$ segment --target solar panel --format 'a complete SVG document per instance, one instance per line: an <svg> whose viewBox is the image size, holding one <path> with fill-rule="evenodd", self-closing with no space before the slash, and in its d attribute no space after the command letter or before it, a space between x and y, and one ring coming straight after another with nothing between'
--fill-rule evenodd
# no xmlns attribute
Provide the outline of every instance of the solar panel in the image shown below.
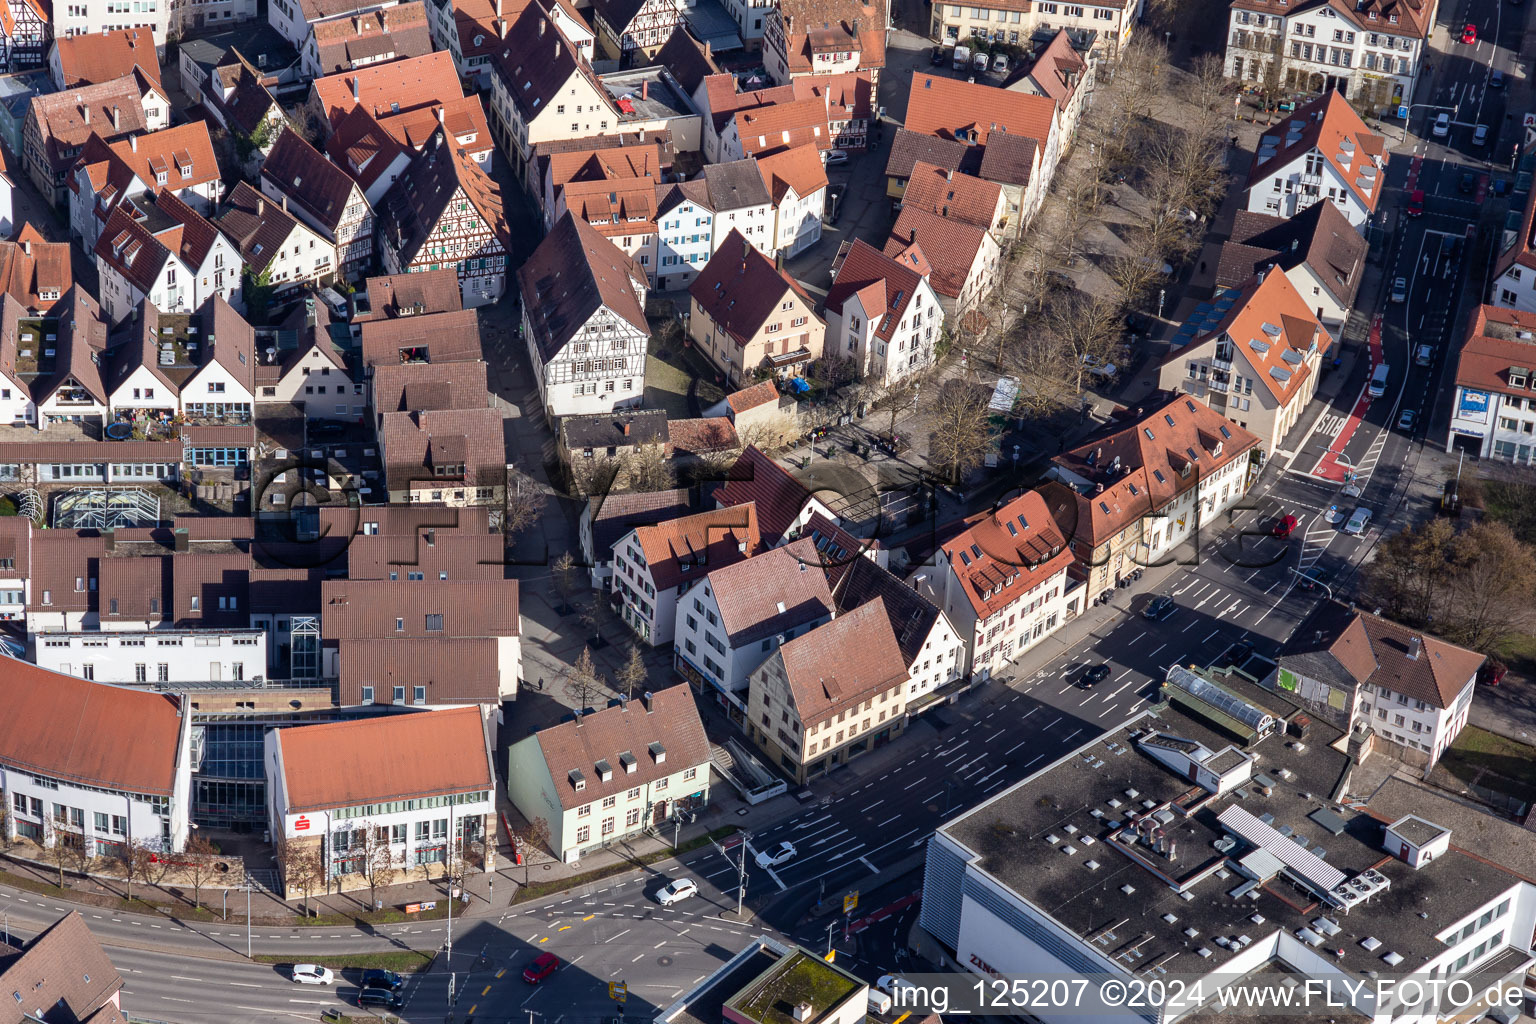
<svg viewBox="0 0 1536 1024"><path fill-rule="evenodd" d="M1235 695L1180 666L1174 666L1169 670L1168 681L1186 692L1215 707L1238 721L1260 733L1265 733L1273 729L1275 722L1272 716L1248 703Z"/></svg>

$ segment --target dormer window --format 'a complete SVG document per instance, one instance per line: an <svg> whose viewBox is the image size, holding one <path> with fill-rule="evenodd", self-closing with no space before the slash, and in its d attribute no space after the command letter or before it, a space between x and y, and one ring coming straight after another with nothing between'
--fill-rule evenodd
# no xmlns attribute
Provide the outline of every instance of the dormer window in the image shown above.
<svg viewBox="0 0 1536 1024"><path fill-rule="evenodd" d="M601 781L606 782L611 781L613 775L613 771L611 765L605 758L595 763L595 769Z"/></svg>
<svg viewBox="0 0 1536 1024"><path fill-rule="evenodd" d="M1508 375L1508 382L1510 387L1517 388L1522 388L1526 386L1527 380L1527 370L1523 368L1511 368Z"/></svg>
<svg viewBox="0 0 1536 1024"><path fill-rule="evenodd" d="M631 751L624 751L618 756L623 769L626 774L634 774L637 770L637 760Z"/></svg>
<svg viewBox="0 0 1536 1024"><path fill-rule="evenodd" d="M586 781L582 772L578 769L571 769L568 776L574 790L581 791L585 789Z"/></svg>
<svg viewBox="0 0 1536 1024"><path fill-rule="evenodd" d="M660 764L665 763L666 757L666 752L664 746L659 742L653 742L649 744L648 749L653 759L654 763Z"/></svg>

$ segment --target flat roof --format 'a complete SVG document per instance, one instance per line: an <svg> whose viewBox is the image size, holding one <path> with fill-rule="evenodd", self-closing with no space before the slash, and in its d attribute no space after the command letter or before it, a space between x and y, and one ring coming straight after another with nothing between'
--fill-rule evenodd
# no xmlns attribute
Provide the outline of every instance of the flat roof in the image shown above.
<svg viewBox="0 0 1536 1024"><path fill-rule="evenodd" d="M1394 952L1417 966L1446 949L1434 935L1517 881L1513 873L1453 849L1418 872L1383 850L1386 820L1331 799L1346 778L1350 759L1332 746L1342 734L1316 719L1303 743L1278 730L1247 748L1259 758L1254 779L1217 797L1152 757L1137 742L1157 734L1219 750L1230 742L1224 733L1180 707L1164 704L1090 742L943 827L942 832L975 854L977 867L1075 933L1102 955L1144 970L1156 965L1172 972L1209 973L1236 955L1246 942L1282 928L1294 935L1326 918L1321 945L1342 970L1361 975L1390 968L1383 958ZM1256 885L1235 866L1258 848L1246 841L1225 842L1236 833L1216 819L1235 806L1264 824L1271 840L1290 840L1350 878L1372 869L1389 882L1342 913L1283 871ZM1171 859L1146 840L1137 841L1129 818L1149 814L1177 855Z"/></svg>
<svg viewBox="0 0 1536 1024"><path fill-rule="evenodd" d="M672 87L670 75L663 76L663 67L654 66L600 75L599 80L616 104L621 100L627 100L633 105L634 113L621 109L621 123L634 120L657 120L699 115L679 90Z"/></svg>
<svg viewBox="0 0 1536 1024"><path fill-rule="evenodd" d="M772 940L760 939L719 969L713 977L701 983L702 987L685 995L675 1004L657 1017L669 1024L720 1024L723 1019L723 1007L749 983L769 970L785 955Z"/></svg>
<svg viewBox="0 0 1536 1024"><path fill-rule="evenodd" d="M808 1022L827 1019L831 1011L857 992L863 983L827 961L798 949L781 959L725 1003L737 1013L761 1024L798 1024L794 1015L795 1008L804 1002L812 1007Z"/></svg>

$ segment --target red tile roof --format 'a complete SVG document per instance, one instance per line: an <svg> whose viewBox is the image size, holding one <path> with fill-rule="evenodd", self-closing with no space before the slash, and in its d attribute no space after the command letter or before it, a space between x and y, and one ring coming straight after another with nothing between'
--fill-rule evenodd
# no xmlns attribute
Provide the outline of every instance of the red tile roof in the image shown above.
<svg viewBox="0 0 1536 1024"><path fill-rule="evenodd" d="M654 586L659 590L665 591L701 577L714 569L733 564L753 556L761 546L756 508L749 503L699 513L659 523L636 526L635 533Z"/></svg>
<svg viewBox="0 0 1536 1024"><path fill-rule="evenodd" d="M457 312L463 310L462 293L455 270L451 266L435 271L369 277L366 283L369 306L375 318L387 317L419 316L444 312Z"/></svg>
<svg viewBox="0 0 1536 1024"><path fill-rule="evenodd" d="M777 403L780 397L776 381L769 379L729 394L726 398L727 403L733 414L739 414L772 402Z"/></svg>
<svg viewBox="0 0 1536 1024"><path fill-rule="evenodd" d="M432 52L427 10L422 0L403 0L392 6L312 24L311 28L319 58L321 73L333 73L378 62L419 56Z"/></svg>
<svg viewBox="0 0 1536 1024"><path fill-rule="evenodd" d="M1084 60L1074 47L1068 30L1060 29L1036 58L1027 73L1027 77L1041 93L1054 101L1060 110L1065 111L1069 105L1086 67Z"/></svg>
<svg viewBox="0 0 1536 1024"><path fill-rule="evenodd" d="M1316 319L1313 310L1284 273L1270 272L1254 278L1243 290L1231 309L1213 330L1198 338L1191 344L1201 344L1227 335L1258 373L1260 381L1283 406L1300 392L1303 383L1313 372L1307 360L1313 348L1325 354L1334 341ZM1169 361L1178 360L1185 350L1170 352Z"/></svg>
<svg viewBox="0 0 1536 1024"><path fill-rule="evenodd" d="M641 266L585 221L566 213L518 271L519 289L529 313L535 346L545 363L554 358L603 306L647 336L650 331L642 305L646 278Z"/></svg>
<svg viewBox="0 0 1536 1024"><path fill-rule="evenodd" d="M720 509L751 503L754 507L763 542L771 546L777 545L811 498L811 492L778 463L750 444L726 474L726 482L715 491L714 500Z"/></svg>
<svg viewBox="0 0 1536 1024"><path fill-rule="evenodd" d="M973 269L985 255L987 234L984 229L919 208L904 206L883 249L886 256L901 262L909 249L920 249L920 262L905 261L927 277L938 294L953 298L959 297Z"/></svg>
<svg viewBox="0 0 1536 1024"><path fill-rule="evenodd" d="M1326 95L1301 107L1262 136L1247 181L1247 189L1267 185L1271 177L1315 150L1325 158L1357 199L1368 210L1375 211L1385 185L1385 169L1388 158L1384 137L1370 131L1348 102L1338 92L1330 90Z"/></svg>
<svg viewBox="0 0 1536 1024"><path fill-rule="evenodd" d="M561 193L566 209L574 216L590 225L605 237L648 234L656 231L657 190L655 178L645 177L608 180L574 181L566 184Z"/></svg>
<svg viewBox="0 0 1536 1024"><path fill-rule="evenodd" d="M364 321L361 333L361 357L364 365L376 367L402 363L402 351L425 349L425 359L431 365L480 360L483 356L476 310L462 310L405 317L389 317ZM454 290L458 291L456 272L449 270L454 276Z"/></svg>
<svg viewBox="0 0 1536 1024"><path fill-rule="evenodd" d="M678 685L654 692L648 700L638 699L538 731L536 737L562 808L568 810L692 768L708 771L709 745L692 693L687 685ZM607 762L612 776L604 782L597 762ZM580 772L583 788L576 790L571 773ZM633 758L634 771L627 771L625 753ZM680 798L690 795L685 789L676 795ZM660 759L652 748L659 745ZM702 789L706 780L695 783Z"/></svg>
<svg viewBox="0 0 1536 1024"><path fill-rule="evenodd" d="M195 120L158 131L121 140L111 145L112 152L127 164L151 192L159 192L162 188L176 191L201 185L219 179L220 173L206 122ZM166 175L164 182L160 182L160 174Z"/></svg>
<svg viewBox="0 0 1536 1024"><path fill-rule="evenodd" d="M114 140L135 132L143 132L147 126L139 80L131 74L107 81L60 92L33 97L27 116L37 120L44 147L44 156L55 173L67 172L73 165L79 150L94 132Z"/></svg>
<svg viewBox="0 0 1536 1024"><path fill-rule="evenodd" d="M832 614L834 610L832 595L814 543L807 537L782 547L771 549L734 565L712 570L707 578L720 609L721 622L732 647L741 647Z"/></svg>
<svg viewBox="0 0 1536 1024"><path fill-rule="evenodd" d="M379 431L389 489L446 489L505 486L506 479L506 453L503 416L499 410L481 407L384 413Z"/></svg>
<svg viewBox="0 0 1536 1024"><path fill-rule="evenodd" d="M1532 395L1530 385L1536 378L1536 313L1483 304L1474 311L1458 361L1456 383L1463 387L1528 398ZM1518 369L1526 384L1516 386L1509 383L1512 369Z"/></svg>
<svg viewBox="0 0 1536 1024"><path fill-rule="evenodd" d="M1043 150L1055 120L1055 103L1047 98L915 70L911 78L905 128L911 131L985 146L995 131L1036 140Z"/></svg>
<svg viewBox="0 0 1536 1024"><path fill-rule="evenodd" d="M805 726L817 725L848 709L856 709L866 700L906 683L908 663L898 644L882 599L878 597L783 645L779 650L797 714Z"/></svg>
<svg viewBox="0 0 1536 1024"><path fill-rule="evenodd" d="M60 298L73 283L70 243L47 241L29 222L21 227L15 242L0 241L0 293L12 296L29 312L45 312L58 302L58 298L43 299L41 295L46 292Z"/></svg>
<svg viewBox="0 0 1536 1024"><path fill-rule="evenodd" d="M63 80L61 86L65 89L103 82L129 75L137 68L158 88L161 84L160 71L155 42L151 30L146 27L95 32L72 36L61 36L55 40Z"/></svg>
<svg viewBox="0 0 1536 1024"><path fill-rule="evenodd" d="M951 218L989 231L1000 213L1002 189L997 183L918 161L914 165L902 202L903 209L914 206L945 218Z"/></svg>
<svg viewBox="0 0 1536 1024"><path fill-rule="evenodd" d="M842 256L835 279L824 303L826 310L843 310L848 300L857 293L864 306L865 315L872 317L879 311L885 314L876 328L877 335L888 342L919 287L923 278L909 265L898 262L862 240L857 238Z"/></svg>
<svg viewBox="0 0 1536 1024"><path fill-rule="evenodd" d="M757 158L757 167L775 204L781 204L791 188L796 196L803 199L828 186L825 167L817 149L808 145L797 145Z"/></svg>
<svg viewBox="0 0 1536 1024"><path fill-rule="evenodd" d="M1029 491L995 511L968 517L965 529L942 545L947 561L980 620L1002 611L1037 587L1063 572L1074 559L1061 529L1049 511L1043 497L1037 491Z"/></svg>
<svg viewBox="0 0 1536 1024"><path fill-rule="evenodd" d="M584 151L574 151L551 154L545 160L545 180L551 187L553 193L558 196L562 187L572 182L644 178L661 178L660 147L623 146Z"/></svg>
<svg viewBox="0 0 1536 1024"><path fill-rule="evenodd" d="M464 96L451 55L446 51L437 51L419 56L360 68L316 79L313 84L313 93L334 128L354 106L359 106L377 118L421 107L428 107Z"/></svg>
<svg viewBox="0 0 1536 1024"><path fill-rule="evenodd" d="M810 98L783 102L738 112L735 116L737 131L744 154L761 156L791 146L811 145L820 151L832 149L832 137L828 124L826 105L823 99Z"/></svg>
<svg viewBox="0 0 1536 1024"><path fill-rule="evenodd" d="M826 103L829 121L834 122L868 119L874 115L873 87L869 70L862 70L831 75L815 75L793 79L791 86L797 99L814 98L822 99Z"/></svg>
<svg viewBox="0 0 1536 1024"><path fill-rule="evenodd" d="M337 654L340 697L342 706L362 704L361 686L374 687L374 704L392 704L394 686L426 688L426 703L431 704L499 704L503 681L500 677L501 648L498 639L474 639L341 641Z"/></svg>
<svg viewBox="0 0 1536 1024"><path fill-rule="evenodd" d="M335 125L334 131L326 146L327 152L335 162L353 176L366 192L372 189L397 161L397 157L408 155L405 147L386 131L375 117L358 105L346 112Z"/></svg>
<svg viewBox="0 0 1536 1024"><path fill-rule="evenodd" d="M739 346L744 346L756 336L790 293L797 295L813 310L816 305L787 272L778 268L773 260L748 242L737 229L732 229L690 287L690 294L704 313Z"/></svg>
<svg viewBox="0 0 1536 1024"><path fill-rule="evenodd" d="M286 728L276 733L288 812L328 810L439 795L495 790L484 721L478 706Z"/></svg>
<svg viewBox="0 0 1536 1024"><path fill-rule="evenodd" d="M422 410L462 408L486 408L490 400L487 388L487 365L482 360L460 360L451 362L435 362L391 363L383 360L375 364L372 382L372 402L376 414Z"/></svg>
<svg viewBox="0 0 1536 1024"><path fill-rule="evenodd" d="M451 99L432 107L420 107L392 115L380 115L378 121L381 127L403 146L414 151L420 151L441 125L459 146L478 160L495 148L479 93L455 99Z"/></svg>
<svg viewBox="0 0 1536 1024"><path fill-rule="evenodd" d="M1421 39L1425 38L1435 6L1418 0L1358 0L1351 2L1329 0L1316 7L1328 7L1338 16L1359 29L1398 36ZM1288 5L1287 0L1234 0L1232 8L1273 14L1277 19L1295 13L1309 12L1317 8L1309 6L1295 7Z"/></svg>
<svg viewBox="0 0 1536 1024"><path fill-rule="evenodd" d="M327 640L501 638L520 636L519 589L517 580L426 580L405 587L395 580L325 580L322 589L322 636ZM441 616L441 628L430 628L429 616Z"/></svg>
<svg viewBox="0 0 1536 1024"><path fill-rule="evenodd" d="M26 722L28 727L0 730L0 763L45 777L121 791L170 796L174 793L183 720L175 696L101 684L55 673L21 660L13 660L0 675L0 703L12 723Z"/></svg>
<svg viewBox="0 0 1536 1024"><path fill-rule="evenodd" d="M740 444L735 428L728 417L710 417L697 419L673 420L668 421L668 441L673 452L678 455L689 454L703 454L734 450Z"/></svg>
<svg viewBox="0 0 1536 1024"><path fill-rule="evenodd" d="M15 995L17 1019L31 1021L75 1021L84 1024L123 1024L128 1015L117 1005L123 979L89 929L79 911L70 911L30 942L19 957L6 956L7 948L0 945L0 986ZM7 941L20 941L7 934Z"/></svg>
<svg viewBox="0 0 1536 1024"><path fill-rule="evenodd" d="M822 52L857 52L859 68L883 68L886 62L886 37L888 29L885 19L886 7L863 3L859 0L781 0L780 7L789 72L793 75L814 74L814 54Z"/></svg>

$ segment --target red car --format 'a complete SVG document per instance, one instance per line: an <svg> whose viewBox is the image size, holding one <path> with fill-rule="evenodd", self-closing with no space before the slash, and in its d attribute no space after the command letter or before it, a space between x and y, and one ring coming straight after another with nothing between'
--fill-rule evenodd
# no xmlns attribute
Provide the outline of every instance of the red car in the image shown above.
<svg viewBox="0 0 1536 1024"><path fill-rule="evenodd" d="M1478 40L1478 32L1477 27L1473 24L1469 23L1464 25L1461 40L1464 44L1476 44Z"/></svg>
<svg viewBox="0 0 1536 1024"><path fill-rule="evenodd" d="M1282 539L1290 537L1299 524L1297 517L1291 514L1286 514L1278 519L1272 531L1274 536Z"/></svg>
<svg viewBox="0 0 1536 1024"><path fill-rule="evenodd" d="M525 983L536 984L548 977L556 971L560 965L560 961L554 954L546 952L541 954L530 964L525 969L522 976Z"/></svg>
<svg viewBox="0 0 1536 1024"><path fill-rule="evenodd" d="M1424 211L1424 204L1425 192L1421 189L1417 189L1411 192L1406 211L1406 214L1411 217L1418 217L1423 215Z"/></svg>

